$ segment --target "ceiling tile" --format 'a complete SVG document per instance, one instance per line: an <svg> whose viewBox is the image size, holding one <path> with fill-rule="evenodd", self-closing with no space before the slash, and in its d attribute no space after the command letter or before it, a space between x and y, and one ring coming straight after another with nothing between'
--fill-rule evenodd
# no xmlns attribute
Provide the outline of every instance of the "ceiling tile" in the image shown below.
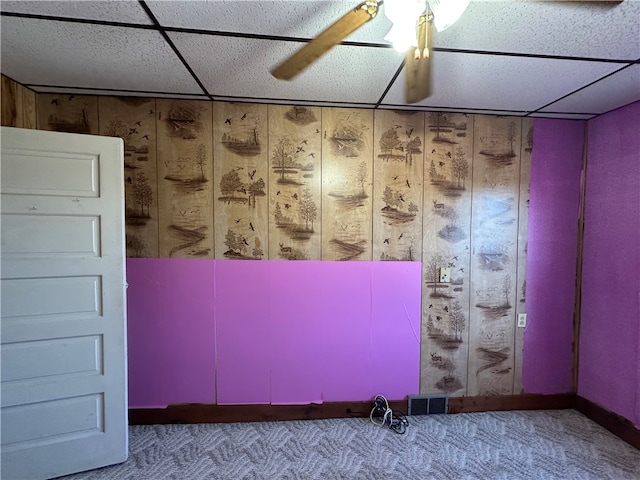
<svg viewBox="0 0 640 480"><path fill-rule="evenodd" d="M360 3L358 0L350 1L317 1L307 0L285 1L208 1L188 1L170 2L162 1L146 1L148 5L162 26L167 26L200 29L215 31L238 32L264 35L312 38ZM350 36L347 40L354 41L383 42L383 38L392 25L381 10L376 17Z"/></svg>
<svg viewBox="0 0 640 480"><path fill-rule="evenodd" d="M474 109L524 111L533 111L615 70L620 65L607 63L482 55L441 52L435 52L432 56L433 92L431 97L415 104L423 106ZM383 101L386 105L404 103L404 90L405 76L403 70Z"/></svg>
<svg viewBox="0 0 640 480"><path fill-rule="evenodd" d="M199 94L203 92L159 33L155 31L117 27L10 17L1 17L1 32L2 71L20 83L132 90L192 93Z"/></svg>
<svg viewBox="0 0 640 480"><path fill-rule="evenodd" d="M300 47L299 43L239 38L197 35L182 33L169 33L171 38L212 96L233 96L275 99L299 100L375 104L381 96L402 61L402 55L391 49L367 47L337 46L315 63L291 81L277 80L268 71Z"/></svg>
<svg viewBox="0 0 640 480"><path fill-rule="evenodd" d="M18 13L86 19L141 24L153 24L138 1L30 1L23 0L15 1L10 1L2 0L0 7L2 11Z"/></svg>
<svg viewBox="0 0 640 480"><path fill-rule="evenodd" d="M612 3L576 1L523 1L503 0L477 1L472 2L461 18L452 27L436 35L435 45L439 47L493 51L620 59L640 59L640 0L626 0L620 3Z"/></svg>
<svg viewBox="0 0 640 480"><path fill-rule="evenodd" d="M604 113L636 101L640 100L640 64L636 64L622 70L551 105L541 110L543 112L560 112L567 111L571 112Z"/></svg>

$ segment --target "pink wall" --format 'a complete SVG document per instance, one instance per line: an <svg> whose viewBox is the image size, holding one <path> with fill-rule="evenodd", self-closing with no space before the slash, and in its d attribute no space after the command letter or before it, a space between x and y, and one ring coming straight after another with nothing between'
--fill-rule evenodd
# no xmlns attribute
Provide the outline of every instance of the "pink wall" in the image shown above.
<svg viewBox="0 0 640 480"><path fill-rule="evenodd" d="M177 403L249 404L253 403L294 404L320 403L327 401L371 400L378 392L390 399L401 399L418 392L419 380L421 264L416 262L259 262L162 259L129 259L127 263L129 342L129 403L132 408L156 407Z"/></svg>
<svg viewBox="0 0 640 480"><path fill-rule="evenodd" d="M534 125L534 145L532 158L526 275L526 306L528 317L524 338L523 375L523 388L526 393L552 394L570 392L572 387L572 361L573 319L578 232L579 201L584 127L584 121L536 119Z"/></svg>
<svg viewBox="0 0 640 480"><path fill-rule="evenodd" d="M176 403L215 403L215 332L213 319L214 305L214 273L212 260L188 260L140 259L130 258L126 262L128 288L127 293L129 388L129 403L131 407L160 407Z"/></svg>
<svg viewBox="0 0 640 480"><path fill-rule="evenodd" d="M580 343L579 384L578 394L629 419L640 429L640 101L589 121L588 141L589 145L587 175L583 275L582 313Z"/></svg>

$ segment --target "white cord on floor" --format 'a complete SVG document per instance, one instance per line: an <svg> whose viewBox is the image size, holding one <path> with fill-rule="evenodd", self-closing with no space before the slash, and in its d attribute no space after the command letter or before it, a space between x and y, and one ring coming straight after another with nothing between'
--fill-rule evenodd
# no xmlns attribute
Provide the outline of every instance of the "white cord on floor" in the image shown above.
<svg viewBox="0 0 640 480"><path fill-rule="evenodd" d="M395 419L392 409L389 406L387 399L382 395L377 395L374 400L374 406L370 414L370 421L374 424L380 426L385 426L397 433L402 434L405 432L408 425L407 419L401 414L397 414Z"/></svg>
<svg viewBox="0 0 640 480"><path fill-rule="evenodd" d="M370 416L370 421L376 425L383 426L391 424L393 419L393 413L391 408L389 407L387 399L381 395L377 395L374 400L375 405L371 411ZM380 423L374 419L374 412L382 419Z"/></svg>

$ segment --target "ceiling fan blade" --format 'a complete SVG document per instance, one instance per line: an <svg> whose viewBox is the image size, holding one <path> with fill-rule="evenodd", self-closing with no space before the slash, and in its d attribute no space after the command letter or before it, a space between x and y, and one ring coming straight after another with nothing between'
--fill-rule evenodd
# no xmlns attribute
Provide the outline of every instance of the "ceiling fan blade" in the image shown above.
<svg viewBox="0 0 640 480"><path fill-rule="evenodd" d="M284 80L289 80L295 76L328 51L333 47L341 42L352 33L376 16L380 2L376 1L365 1L350 11L322 32L312 40L278 66L274 68L271 72L274 77Z"/></svg>
<svg viewBox="0 0 640 480"><path fill-rule="evenodd" d="M405 56L405 73L406 80L405 95L407 103L416 103L428 97L431 93L431 66L430 49L432 48L433 34L433 29L432 20L425 15L419 18L417 38L418 36L418 47L413 47L408 50Z"/></svg>

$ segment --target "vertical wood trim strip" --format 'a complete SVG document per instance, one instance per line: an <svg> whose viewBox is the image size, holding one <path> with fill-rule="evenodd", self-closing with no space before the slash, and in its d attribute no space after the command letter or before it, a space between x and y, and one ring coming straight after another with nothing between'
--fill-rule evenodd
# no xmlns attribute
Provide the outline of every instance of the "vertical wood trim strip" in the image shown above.
<svg viewBox="0 0 640 480"><path fill-rule="evenodd" d="M523 118L522 125L520 167L520 188L518 222L518 252L516 280L516 297L515 320L514 355L515 360L513 393L517 395L523 393L522 376L524 334L526 329L517 327L517 317L519 313L526 313L526 257L528 242L528 220L531 171L531 163L533 144L533 119Z"/></svg>
<svg viewBox="0 0 640 480"><path fill-rule="evenodd" d="M578 225L578 241L576 265L575 293L574 306L572 354L573 356L572 367L572 392L577 394L579 382L579 339L580 335L582 280L583 259L584 237L585 209L588 148L588 122L584 121L584 128L583 151L582 161Z"/></svg>

